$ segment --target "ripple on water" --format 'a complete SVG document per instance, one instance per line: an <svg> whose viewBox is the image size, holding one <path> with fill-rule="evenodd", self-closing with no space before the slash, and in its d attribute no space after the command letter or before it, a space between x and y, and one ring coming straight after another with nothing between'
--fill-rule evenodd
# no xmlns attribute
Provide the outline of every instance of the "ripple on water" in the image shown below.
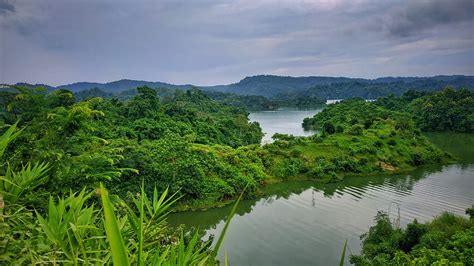
<svg viewBox="0 0 474 266"><path fill-rule="evenodd" d="M348 238L348 244L352 252L356 253L360 251L360 235L366 232L373 223L373 219L378 210L389 211L392 219L397 217L399 209L401 225L404 225L416 218L421 222L430 220L435 216L447 210L463 216L465 209L474 203L473 187L474 179L474 166L459 166L453 165L434 172L428 172L416 178L409 175L380 180L371 177L365 182L353 182L358 185L352 185L349 179L347 185L330 185L316 189L306 184L302 185L303 189L295 189L300 192L287 194L288 189L283 189L284 193L253 201L246 201L241 204L245 210L234 218L230 226L222 247L221 260L224 252L227 251L231 263L237 265L337 265L344 240ZM224 226L224 218L230 210L224 208L218 216L219 209L213 210L214 216L220 217L209 224L207 234L218 234ZM200 216L207 212L194 212L193 219L198 220ZM352 180L364 180L363 176Z"/></svg>

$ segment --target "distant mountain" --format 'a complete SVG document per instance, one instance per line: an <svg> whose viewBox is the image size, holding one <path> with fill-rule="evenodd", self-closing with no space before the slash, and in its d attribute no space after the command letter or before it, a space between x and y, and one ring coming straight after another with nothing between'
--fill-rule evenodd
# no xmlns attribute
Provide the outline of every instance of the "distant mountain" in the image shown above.
<svg viewBox="0 0 474 266"><path fill-rule="evenodd" d="M223 92L247 95L259 95L268 97L272 97L284 93L291 93L310 88L316 85L329 85L335 83L343 83L360 79L355 79L340 77L294 77L284 76L262 75L247 77L237 83L232 84L225 86L210 87L212 89Z"/></svg>
<svg viewBox="0 0 474 266"><path fill-rule="evenodd" d="M225 86L218 86L211 88L218 91L247 95L259 95L272 98L279 95L292 94L302 94L317 96L325 98L345 98L357 96L366 98L371 97L382 96L393 93L398 95L410 89L430 91L438 90L447 86L460 87L464 87L470 89L474 89L474 76L462 76L458 75L454 76L416 77L387 77L375 79L368 79L337 77L289 77L266 75L247 77L239 82Z"/></svg>
<svg viewBox="0 0 474 266"><path fill-rule="evenodd" d="M100 89L95 87L96 88L82 90L77 92L74 92L76 99L80 101L86 99L90 97L100 97L106 99L108 99L114 97L114 94L110 93L108 93Z"/></svg>
<svg viewBox="0 0 474 266"><path fill-rule="evenodd" d="M434 91L439 90L447 86L451 86L455 88L463 87L472 90L474 89L474 76L452 75L443 75L431 77L385 77L374 79L369 79L338 77L311 76L307 77L297 77L266 75L256 75L258 76L247 77L236 83L227 85L205 86L196 87L202 90L230 93L241 95L249 95L264 96L268 98L283 98L296 95L301 96L321 97L326 99L347 98L356 96L370 99L391 94L399 95L408 90ZM197 88L191 84L178 85L161 82L155 82L124 79L116 81L104 83L81 82L54 87L46 85L40 85L50 90L61 88L68 89L76 93L82 91L96 88L101 90L92 93L100 94L102 92L107 94L121 95L119 94L131 95L137 87L144 86L148 86L154 88L169 89L173 90L180 89L188 90L186 89ZM21 83L17 85L24 85L32 87L37 85Z"/></svg>
<svg viewBox="0 0 474 266"><path fill-rule="evenodd" d="M106 83L100 83L80 82L58 86L57 88L64 88L72 91L73 92L78 92L84 90L95 88L101 89L103 91L109 93L116 93L127 90L134 89L138 87L144 86L148 86L154 88L170 88L174 89L178 88L185 89L189 89L194 86L188 84L184 85L176 85L160 82L141 81L137 80L122 79L122 80L115 81Z"/></svg>
<svg viewBox="0 0 474 266"><path fill-rule="evenodd" d="M36 84L22 83L18 83L14 85L27 87L31 88L42 87L48 90L49 91L55 90L57 88L49 85L43 84Z"/></svg>

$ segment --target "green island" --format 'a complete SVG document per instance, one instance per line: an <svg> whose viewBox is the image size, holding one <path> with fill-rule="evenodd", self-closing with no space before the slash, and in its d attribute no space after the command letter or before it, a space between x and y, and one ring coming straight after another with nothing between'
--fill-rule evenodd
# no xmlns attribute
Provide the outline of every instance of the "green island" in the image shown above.
<svg viewBox="0 0 474 266"><path fill-rule="evenodd" d="M49 91L42 88L16 87L14 92L2 92L0 153L3 167L0 185L1 251L0 262L88 264L132 264L183 265L202 263L217 264L216 257L225 229L216 246L211 246L212 241L202 242L198 231L175 230L166 224L166 216L171 211L208 208L229 203L243 193L243 198L257 197L265 184L293 180L312 180L319 183L337 182L355 176L392 175L411 171L422 165L442 165L456 162L456 157L440 149L423 135L423 131L455 131L472 133L474 129L473 93L467 90L446 89L440 92L422 93L407 92L399 97L389 96L370 102L360 98L353 98L329 105L321 112L303 121L303 127L320 131L309 138L275 133L273 143L261 146L262 131L258 122L250 122L245 107L269 104L263 97L246 97L217 93L213 96L196 89L167 91L161 98L155 89L143 86L124 101L105 94L101 97L85 94L79 102L71 91L64 89ZM449 229L454 231L443 244L429 247L436 249L457 244L463 247L472 236L472 222L446 214L426 225L412 224L405 231L394 227L385 215L379 214L374 228L383 227L382 235L372 228L364 241L363 255L353 257L353 261L361 265L395 260L416 261L419 252L425 252L425 238L438 237L437 231L450 219L460 224ZM318 97L303 99L296 97L285 98L290 104L304 107L323 102ZM454 255L442 252L429 262L446 259L452 262L466 262L464 251ZM385 248L392 237L410 243L403 247L398 244L388 251L369 245L380 245ZM228 222L235 211L230 211ZM457 234L454 230L467 230ZM416 240L410 230L415 230ZM405 253L395 251L400 247Z"/></svg>

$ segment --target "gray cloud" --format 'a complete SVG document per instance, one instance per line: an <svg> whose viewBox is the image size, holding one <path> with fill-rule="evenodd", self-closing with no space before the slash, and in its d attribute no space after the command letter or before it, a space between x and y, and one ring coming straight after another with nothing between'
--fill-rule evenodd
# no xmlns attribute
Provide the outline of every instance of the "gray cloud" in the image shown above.
<svg viewBox="0 0 474 266"><path fill-rule="evenodd" d="M394 75L474 74L474 47L472 9L467 1L349 1L337 0L317 1L295 0L256 0L222 1L217 0L187 1L168 0L152 1L130 1L46 0L40 1L16 0L14 16L10 11L0 18L0 82L12 83L20 81L50 83L54 85L78 81L107 81L125 78L205 85L235 82L247 75L266 74L295 75L329 75L363 77Z"/></svg>
<svg viewBox="0 0 474 266"><path fill-rule="evenodd" d="M384 22L390 34L399 37L406 37L418 34L422 31L435 29L440 26L448 26L466 22L472 29L474 20L474 1L470 0L435 0L427 1L421 0L419 1L412 1L408 4L401 7L391 14L385 22Z"/></svg>
<svg viewBox="0 0 474 266"><path fill-rule="evenodd" d="M7 0L0 0L0 15L9 12L14 12L15 10L15 8L13 4L12 4Z"/></svg>

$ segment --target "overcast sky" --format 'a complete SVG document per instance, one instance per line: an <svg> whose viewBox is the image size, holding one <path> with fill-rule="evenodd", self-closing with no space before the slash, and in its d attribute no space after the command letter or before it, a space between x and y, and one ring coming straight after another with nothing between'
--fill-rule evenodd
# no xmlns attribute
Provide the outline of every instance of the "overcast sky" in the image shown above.
<svg viewBox="0 0 474 266"><path fill-rule="evenodd" d="M80 81L106 82L124 78L185 84L206 85L234 83L248 75L267 74L298 76L321 75L371 78L385 76L430 76L440 74L474 74L474 0L390 1L327 0L311 1L288 0L284 1L257 0L239 1L195 0L182 1L82 0L0 0L0 83L30 82L56 85Z"/></svg>

